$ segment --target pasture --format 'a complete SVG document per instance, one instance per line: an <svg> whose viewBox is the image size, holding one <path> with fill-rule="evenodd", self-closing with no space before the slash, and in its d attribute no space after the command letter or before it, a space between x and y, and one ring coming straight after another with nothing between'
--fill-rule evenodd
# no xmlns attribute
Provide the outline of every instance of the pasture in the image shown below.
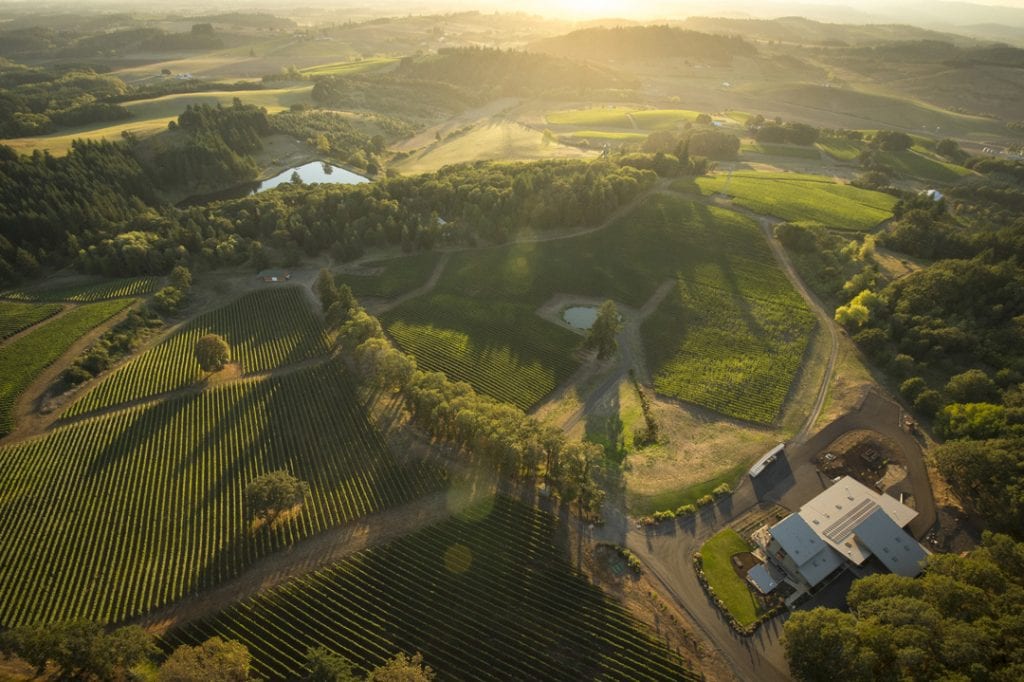
<svg viewBox="0 0 1024 682"><path fill-rule="evenodd" d="M736 204L755 212L774 216L789 221L813 221L834 229L854 231L868 231L892 216L891 210L897 199L891 195L839 184L820 176L785 173L732 172L697 179L696 183L704 194L720 193L732 197Z"/></svg>
<svg viewBox="0 0 1024 682"><path fill-rule="evenodd" d="M566 564L555 540L556 520L547 514L500 497L470 518L450 520L292 581L164 637L164 647L198 643L215 634L240 640L253 654L255 672L271 681L300 678L307 648L321 645L348 658L365 672L400 651L423 653L425 662L437 671L439 679L599 679L696 680L700 676L684 667L680 658L654 637L620 605Z"/></svg>
<svg viewBox="0 0 1024 682"><path fill-rule="evenodd" d="M18 398L31 384L40 373L62 355L82 336L132 303L132 298L81 305L65 314L0 347L0 436L7 434L14 429L14 407Z"/></svg>
<svg viewBox="0 0 1024 682"><path fill-rule="evenodd" d="M223 336L231 346L231 361L238 364L243 375L271 370L286 364L315 358L327 352L327 343L321 324L311 311L310 304L298 288L288 287L259 290L246 295L228 305L196 317L180 330L156 345L138 355L104 378L66 411L65 416L74 416L191 385L205 377L192 352L197 339L209 332Z"/></svg>
<svg viewBox="0 0 1024 682"><path fill-rule="evenodd" d="M133 617L234 576L252 561L326 529L418 497L440 485L439 472L426 466L397 464L379 432L369 421L342 364L330 361L280 378L236 382L205 392L77 422L0 450L0 618L5 625L84 618L113 622ZM245 485L260 474L284 468L311 486L300 515L284 527L252 529L243 503Z"/></svg>
<svg viewBox="0 0 1024 682"><path fill-rule="evenodd" d="M440 257L437 252L429 251L408 256L377 261L362 262L360 269L368 274L343 273L336 276L337 284L347 284L357 297L393 298L412 290L426 282L435 268Z"/></svg>
<svg viewBox="0 0 1024 682"><path fill-rule="evenodd" d="M0 301L0 342L60 312L64 306L57 304L37 304Z"/></svg>

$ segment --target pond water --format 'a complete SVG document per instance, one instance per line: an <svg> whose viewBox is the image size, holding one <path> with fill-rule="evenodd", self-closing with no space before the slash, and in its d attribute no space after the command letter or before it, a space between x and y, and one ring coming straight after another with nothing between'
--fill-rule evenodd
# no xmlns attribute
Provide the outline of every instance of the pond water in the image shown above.
<svg viewBox="0 0 1024 682"><path fill-rule="evenodd" d="M582 330L589 330L593 325L596 320L598 313L598 308L593 306L575 306L565 309L562 314L562 317L565 322L574 328Z"/></svg>
<svg viewBox="0 0 1024 682"><path fill-rule="evenodd" d="M239 198L271 189L290 182L296 172L304 184L324 183L353 185L372 182L368 178L331 164L319 161L314 161L296 167L290 168L277 175L263 181L244 184L218 192L190 197L178 204L184 207L204 204L215 201Z"/></svg>

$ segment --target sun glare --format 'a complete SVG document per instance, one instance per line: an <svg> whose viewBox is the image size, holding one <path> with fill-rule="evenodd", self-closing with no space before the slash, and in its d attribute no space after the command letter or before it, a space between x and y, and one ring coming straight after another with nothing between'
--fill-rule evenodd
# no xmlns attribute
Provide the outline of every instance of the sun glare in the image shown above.
<svg viewBox="0 0 1024 682"><path fill-rule="evenodd" d="M557 0L556 5L566 17L577 19L614 16L624 16L630 12L629 3L619 0Z"/></svg>

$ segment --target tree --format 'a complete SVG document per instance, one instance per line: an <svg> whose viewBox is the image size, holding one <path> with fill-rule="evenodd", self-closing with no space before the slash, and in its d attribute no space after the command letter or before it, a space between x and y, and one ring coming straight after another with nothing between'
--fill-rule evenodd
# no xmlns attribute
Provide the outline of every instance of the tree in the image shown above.
<svg viewBox="0 0 1024 682"><path fill-rule="evenodd" d="M372 670L367 677L367 682L432 682L435 678L435 673L430 667L423 664L422 654L418 653L409 658L405 653L399 653L385 664Z"/></svg>
<svg viewBox="0 0 1024 682"><path fill-rule="evenodd" d="M172 271L170 275L170 280L172 285L183 292L189 289L192 284L192 273L188 268L182 265L177 265Z"/></svg>
<svg viewBox="0 0 1024 682"><path fill-rule="evenodd" d="M361 679L356 673L353 663L345 657L335 653L325 647L308 648L306 655L306 662L305 666L308 672L305 678L308 682L356 682Z"/></svg>
<svg viewBox="0 0 1024 682"><path fill-rule="evenodd" d="M927 387L927 382L921 377L911 377L901 383L899 390L901 394L909 400L914 401Z"/></svg>
<svg viewBox="0 0 1024 682"><path fill-rule="evenodd" d="M309 490L309 485L293 476L286 471L280 470L262 475L252 480L246 488L245 495L247 508L255 518L274 518L283 512L303 503L305 497Z"/></svg>
<svg viewBox="0 0 1024 682"><path fill-rule="evenodd" d="M239 642L214 636L198 646L183 645L177 648L159 668L157 677L160 682L206 682L213 680L220 682L244 682L249 679L251 660L251 656L247 648Z"/></svg>
<svg viewBox="0 0 1024 682"><path fill-rule="evenodd" d="M319 273L313 287L321 303L322 310L326 312L332 305L339 300L339 291L333 275L328 268L322 268Z"/></svg>
<svg viewBox="0 0 1024 682"><path fill-rule="evenodd" d="M794 611L785 624L783 641L787 661L794 677L804 682L826 682L864 680L870 679L870 671L866 668L856 630L857 622L855 616L831 609L816 608L810 611Z"/></svg>
<svg viewBox="0 0 1024 682"><path fill-rule="evenodd" d="M978 369L971 369L952 377L946 385L945 391L953 402L966 403L995 402L999 397L999 392L995 384L986 373Z"/></svg>
<svg viewBox="0 0 1024 682"><path fill-rule="evenodd" d="M602 360L611 357L617 349L616 335L622 328L621 318L613 301L607 300L600 306L597 316L590 330L584 343L584 348L597 350L597 357Z"/></svg>
<svg viewBox="0 0 1024 682"><path fill-rule="evenodd" d="M168 286L162 288L154 294L153 305L158 312L164 315L173 315L179 311L183 298L183 293L179 288L172 286Z"/></svg>
<svg viewBox="0 0 1024 682"><path fill-rule="evenodd" d="M950 441L936 448L934 457L939 471L957 493L958 497L989 521L993 527L1015 534L1020 538L1024 538L1024 440L1000 440L980 441Z"/></svg>
<svg viewBox="0 0 1024 682"><path fill-rule="evenodd" d="M227 342L222 336L215 334L208 334L197 340L194 350L196 359L203 371L214 372L221 370L230 358L230 348Z"/></svg>
<svg viewBox="0 0 1024 682"><path fill-rule="evenodd" d="M109 633L97 622L85 619L61 623L27 625L4 632L0 637L0 653L17 655L32 665L42 674L48 665L55 665L63 678L88 677L107 679L122 677L131 668L156 655L158 651L151 636L138 626L121 627Z"/></svg>
<svg viewBox="0 0 1024 682"><path fill-rule="evenodd" d="M982 439L995 438L1003 435L1007 428L1007 411L1004 406L986 403L953 403L941 408L936 417L936 430L943 438L950 439L968 438L973 439Z"/></svg>

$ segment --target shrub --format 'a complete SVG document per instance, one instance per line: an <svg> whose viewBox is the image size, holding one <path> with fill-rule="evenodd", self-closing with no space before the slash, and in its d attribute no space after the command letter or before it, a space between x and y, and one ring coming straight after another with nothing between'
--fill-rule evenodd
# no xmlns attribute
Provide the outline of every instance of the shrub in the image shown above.
<svg viewBox="0 0 1024 682"><path fill-rule="evenodd" d="M692 504L684 504L676 509L675 514L678 517L683 517L695 514L697 510L696 506Z"/></svg>
<svg viewBox="0 0 1024 682"><path fill-rule="evenodd" d="M696 505L699 507L707 506L713 503L715 498L710 494L708 494L701 497L696 501Z"/></svg>
<svg viewBox="0 0 1024 682"><path fill-rule="evenodd" d="M717 498L723 496L730 495L732 492L731 488L728 483L723 482L715 488L712 492L713 497Z"/></svg>

